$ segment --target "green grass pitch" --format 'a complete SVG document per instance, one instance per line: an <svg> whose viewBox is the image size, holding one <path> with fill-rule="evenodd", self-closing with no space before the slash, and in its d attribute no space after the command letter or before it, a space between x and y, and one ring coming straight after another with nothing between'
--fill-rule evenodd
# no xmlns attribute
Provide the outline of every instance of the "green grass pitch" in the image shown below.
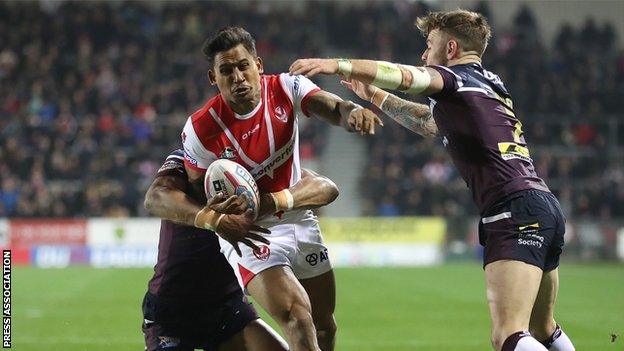
<svg viewBox="0 0 624 351"><path fill-rule="evenodd" d="M339 326L337 351L387 350L391 351L414 350L489 350L489 321L484 294L483 272L478 264L453 264L435 267L417 268L365 268L337 269L338 298L336 314ZM141 323L140 304L151 269L97 269L81 267L65 269L39 269L18 267L13 269L12 292L13 300L12 323L13 349L20 351L37 350L107 350L143 350L143 339L139 328ZM624 265L582 265L564 264L561 269L561 285L557 317L576 344L578 350L601 351L624 351ZM620 335L613 343L611 334Z"/></svg>

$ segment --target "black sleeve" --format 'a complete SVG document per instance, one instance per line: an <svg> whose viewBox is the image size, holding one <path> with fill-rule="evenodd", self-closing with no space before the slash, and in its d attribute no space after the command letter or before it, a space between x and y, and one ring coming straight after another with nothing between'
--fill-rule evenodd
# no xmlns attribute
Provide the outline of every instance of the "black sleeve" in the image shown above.
<svg viewBox="0 0 624 351"><path fill-rule="evenodd" d="M162 165L157 172L156 176L179 175L186 175L186 171L184 166L183 155L183 150L176 150L170 154Z"/></svg>
<svg viewBox="0 0 624 351"><path fill-rule="evenodd" d="M454 93L459 89L462 84L461 77L453 72L450 68L442 66L436 65L426 66L435 70L440 74L443 80L443 86L442 91L431 95L432 98L439 97L447 96Z"/></svg>

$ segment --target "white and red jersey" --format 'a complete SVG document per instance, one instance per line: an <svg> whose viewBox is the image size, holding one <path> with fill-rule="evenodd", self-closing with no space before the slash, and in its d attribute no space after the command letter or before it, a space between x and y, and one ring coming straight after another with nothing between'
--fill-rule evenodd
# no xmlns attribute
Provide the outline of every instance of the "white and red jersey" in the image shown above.
<svg viewBox="0 0 624 351"><path fill-rule="evenodd" d="M204 172L212 162L220 158L228 158L244 166L252 175L256 181L261 192L275 192L288 188L296 183L301 177L299 154L297 119L302 113L307 116L306 99L321 89L304 76L291 76L286 73L278 75L261 75L261 101L252 111L244 115L239 115L232 110L220 94L209 100L204 106L189 117L181 135L185 154L184 161L186 166L197 171Z"/></svg>

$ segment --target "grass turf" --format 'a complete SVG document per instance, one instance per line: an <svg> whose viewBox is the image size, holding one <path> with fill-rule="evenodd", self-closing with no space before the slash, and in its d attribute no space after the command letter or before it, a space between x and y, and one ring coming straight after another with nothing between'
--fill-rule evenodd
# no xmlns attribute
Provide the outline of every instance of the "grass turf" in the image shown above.
<svg viewBox="0 0 624 351"><path fill-rule="evenodd" d="M489 350L489 321L484 294L483 274L480 266L473 264L454 264L424 268L365 268L337 269L338 298L336 315L339 326L337 351L391 350ZM143 342L140 326L141 320L140 303L151 273L150 269L97 269L82 267L63 269L41 269L16 267L13 271L12 290L13 301L12 322L13 349L20 351L37 350L143 350ZM574 341L578 350L604 351L624 351L624 265L580 265L564 264L561 269L561 288L559 297L557 318ZM620 335L615 342L611 341L611 333Z"/></svg>

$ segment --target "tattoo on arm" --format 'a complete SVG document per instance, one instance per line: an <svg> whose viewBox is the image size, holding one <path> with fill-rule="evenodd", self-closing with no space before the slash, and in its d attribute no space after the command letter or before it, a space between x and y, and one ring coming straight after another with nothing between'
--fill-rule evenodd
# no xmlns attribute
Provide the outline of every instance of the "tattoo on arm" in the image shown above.
<svg viewBox="0 0 624 351"><path fill-rule="evenodd" d="M437 127L429 109L427 105L404 100L394 95L389 94L382 106L382 111L402 126L425 137L434 137L437 133Z"/></svg>

